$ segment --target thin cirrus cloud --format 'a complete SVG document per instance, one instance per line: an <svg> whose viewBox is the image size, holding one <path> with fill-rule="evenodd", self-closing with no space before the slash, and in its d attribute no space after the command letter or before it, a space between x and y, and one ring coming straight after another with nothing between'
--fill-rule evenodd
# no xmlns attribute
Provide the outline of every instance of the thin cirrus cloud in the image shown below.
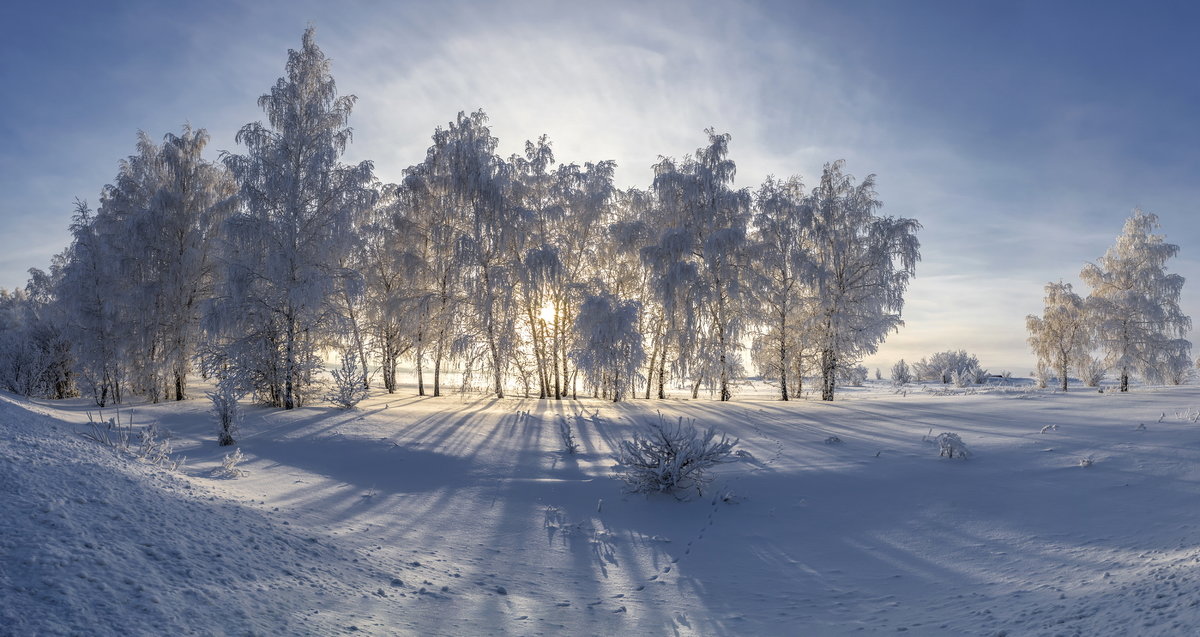
<svg viewBox="0 0 1200 637"><path fill-rule="evenodd" d="M132 1L115 8L7 7L0 28L4 85L16 88L0 97L0 286L19 287L29 266L43 267L67 242L71 200L77 195L95 203L101 186L115 176L118 159L132 152L138 128L157 138L187 122L211 132L210 151L240 151L233 138L240 125L263 118L254 100L274 83L306 24L313 24L342 92L359 95L348 161L373 160L380 180L398 181L404 168L422 159L433 130L464 110L486 109L503 155L522 151L524 141L547 133L561 162L617 160L620 186L646 186L659 155L681 156L702 145L706 126L731 133L738 187L756 187L766 175L800 174L811 186L825 162L844 158L852 175L876 173L885 214L920 219L923 260L907 297L905 327L865 363L887 369L896 358L917 359L939 349L969 349L988 367L1023 373L1033 366L1025 341L1024 315L1039 312L1045 281L1074 281L1082 264L1103 254L1134 205L1159 214L1169 239L1184 246L1172 269L1194 280L1200 271L1189 251L1200 244L1200 229L1189 217L1200 194L1195 177L1200 133L1188 116L1196 89L1184 61L1193 50L1173 37L1186 17L1102 8L1082 13L1072 3L955 3L847 5L827 2L483 3L458 2L350 3L217 1L200 7ZM1184 309L1194 315L1200 310L1185 286ZM1124 35L1121 53L1110 50L1117 33Z"/></svg>

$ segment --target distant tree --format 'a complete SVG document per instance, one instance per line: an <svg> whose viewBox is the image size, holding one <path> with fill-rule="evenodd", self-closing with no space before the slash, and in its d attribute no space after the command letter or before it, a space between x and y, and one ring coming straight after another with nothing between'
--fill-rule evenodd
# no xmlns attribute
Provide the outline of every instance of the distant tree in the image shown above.
<svg viewBox="0 0 1200 637"><path fill-rule="evenodd" d="M891 378L894 385L905 385L912 381L912 376L910 368L904 360L900 359L893 366L891 370Z"/></svg>
<svg viewBox="0 0 1200 637"><path fill-rule="evenodd" d="M875 352L886 336L903 324L900 316L904 293L920 256L916 232L921 227L917 220L876 216L875 211L882 205L876 194L874 174L856 185L852 176L842 174L843 161L826 164L820 183L808 197L812 212L811 241L815 277L814 298L822 379L822 400L833 400L838 368L854 364L863 356Z"/></svg>
<svg viewBox="0 0 1200 637"><path fill-rule="evenodd" d="M354 96L338 96L328 60L316 44L312 27L304 32L301 49L288 51L287 75L258 100L268 117L270 126L257 122L242 127L236 140L247 147L246 155L225 154L223 160L238 181L243 210L227 221L223 284L210 316L222 335L230 363L246 368L259 398L287 410L300 405L309 395L320 363L319 350L339 322L337 299L348 277L358 276L340 267L353 244L355 218L374 203L371 162L348 166L338 162L352 136L346 124L355 101Z"/></svg>
<svg viewBox="0 0 1200 637"><path fill-rule="evenodd" d="M1165 242L1162 235L1152 234L1152 230L1159 227L1157 216L1136 209L1129 218L1116 242L1097 263L1085 266L1079 277L1093 289L1088 298L1094 312L1097 341L1105 353L1105 365L1119 373L1121 391L1127 391L1130 373L1139 373L1150 382L1160 382L1179 361L1188 359L1191 345L1184 337L1191 325L1191 319L1180 310L1179 299L1185 278L1177 274L1168 274L1165 267L1166 261L1178 254L1179 246Z"/></svg>
<svg viewBox="0 0 1200 637"><path fill-rule="evenodd" d="M1045 290L1044 311L1041 317L1030 315L1025 322L1030 335L1028 341L1038 359L1039 364L1056 369L1061 383L1061 391L1067 391L1068 370L1074 366L1086 365L1092 342L1092 328L1088 311L1084 300L1074 293L1070 283L1046 283Z"/></svg>

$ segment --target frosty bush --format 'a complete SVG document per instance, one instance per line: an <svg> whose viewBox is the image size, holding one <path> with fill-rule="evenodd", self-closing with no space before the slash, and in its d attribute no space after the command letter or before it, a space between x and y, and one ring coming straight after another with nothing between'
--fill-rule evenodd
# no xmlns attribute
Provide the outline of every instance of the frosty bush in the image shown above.
<svg viewBox="0 0 1200 637"><path fill-rule="evenodd" d="M239 447L231 453L224 456L221 468L215 470L213 474L217 477L236 478L247 474L245 471L236 467L245 459Z"/></svg>
<svg viewBox="0 0 1200 637"><path fill-rule="evenodd" d="M672 493L689 491L694 488L699 494L710 479L705 472L715 465L729 460L738 439L729 440L723 433L718 440L715 429L709 427L702 436L696 429L692 420L685 423L682 417L672 424L659 414L658 421L649 423L645 434L635 432L633 439L621 441L614 459L617 463L616 472L632 493Z"/></svg>
<svg viewBox="0 0 1200 637"><path fill-rule="evenodd" d="M359 368L358 355L354 348L350 347L342 350L340 354L340 367L330 371L333 381L333 391L326 396L327 400L344 409L352 409L368 396L368 390L364 382L362 372Z"/></svg>
<svg viewBox="0 0 1200 637"><path fill-rule="evenodd" d="M935 439L939 446L939 456L943 457L954 458L956 457L964 459L970 456L970 452L957 434L949 432L942 432Z"/></svg>
<svg viewBox="0 0 1200 637"><path fill-rule="evenodd" d="M986 378L987 371L982 368L977 358L963 350L941 352L934 354L927 359L922 359L913 365L913 371L918 381L937 381L946 384L953 382L955 373L968 375L973 378L981 372L980 378Z"/></svg>
<svg viewBox="0 0 1200 637"><path fill-rule="evenodd" d="M908 365L902 358L891 368L891 377L894 385L905 385L913 381L912 374Z"/></svg>
<svg viewBox="0 0 1200 637"><path fill-rule="evenodd" d="M89 410L87 414L89 422L89 430L79 433L84 437L105 446L113 448L132 457L146 461L154 465L177 471L183 460L171 460L172 445L169 440L161 439L159 430L156 424L152 423L145 428L138 430L133 427L131 414L123 424L119 410L115 417L103 420L102 412L97 421Z"/></svg>

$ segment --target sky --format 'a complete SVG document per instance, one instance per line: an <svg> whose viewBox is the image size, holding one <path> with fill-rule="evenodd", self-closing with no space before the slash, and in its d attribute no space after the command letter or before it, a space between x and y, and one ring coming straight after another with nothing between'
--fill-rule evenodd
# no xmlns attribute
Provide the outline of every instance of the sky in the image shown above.
<svg viewBox="0 0 1200 637"><path fill-rule="evenodd" d="M502 156L521 151L525 141L547 133L561 162L616 160L618 186L648 186L658 156L681 157L704 145L708 126L730 134L738 187L756 188L767 175L798 175L813 186L824 163L843 158L851 175L875 174L884 215L919 219L922 260L906 295L904 326L864 362L872 369L950 349L974 352L986 368L1026 376L1035 364L1026 342L1025 315L1041 313L1044 283L1061 280L1077 285L1081 266L1104 255L1134 207L1159 215L1162 233L1181 250L1168 269L1187 278L1182 301L1185 312L1200 319L1200 73L1200 42L1194 36L1200 5L1184 3L884 1L774 2L237 2L9 2L0 7L0 271L0 288L23 287L28 267L47 268L52 255L67 247L74 198L96 203L102 187L116 177L119 160L133 153L138 129L158 140L188 124L209 130L211 158L221 151L242 152L233 138L241 125L266 118L255 102L284 73L285 57L311 23L341 92L359 97L351 121L355 136L345 161L372 160L381 181L399 181L403 169L422 160L434 129L462 111L486 110Z"/></svg>

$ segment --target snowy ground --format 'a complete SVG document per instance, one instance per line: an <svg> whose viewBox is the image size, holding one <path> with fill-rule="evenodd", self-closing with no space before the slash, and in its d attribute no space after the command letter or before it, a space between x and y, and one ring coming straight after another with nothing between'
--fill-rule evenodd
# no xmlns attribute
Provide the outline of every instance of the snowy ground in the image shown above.
<svg viewBox="0 0 1200 637"><path fill-rule="evenodd" d="M317 406L288 412L250 408L241 434L244 477L213 478L222 456L204 400L134 407L134 424L157 423L172 434L176 454L189 458L177 473L129 459L76 435L87 421L85 402L36 403L0 396L0 634L841 635L845 634L1006 635L1182 634L1200 627L1200 509L1200 387L1140 388L1129 395L996 389L965 395L941 395L916 388L900 395L881 385L851 392L832 404L751 396L729 403L678 400L623 403L376 396L352 413ZM723 466L705 497L688 500L624 495L611 470L610 451L658 409L737 436L752 457ZM957 432L974 454L966 460L940 458L929 433ZM583 449L573 456L560 452L556 418L570 418Z"/></svg>

